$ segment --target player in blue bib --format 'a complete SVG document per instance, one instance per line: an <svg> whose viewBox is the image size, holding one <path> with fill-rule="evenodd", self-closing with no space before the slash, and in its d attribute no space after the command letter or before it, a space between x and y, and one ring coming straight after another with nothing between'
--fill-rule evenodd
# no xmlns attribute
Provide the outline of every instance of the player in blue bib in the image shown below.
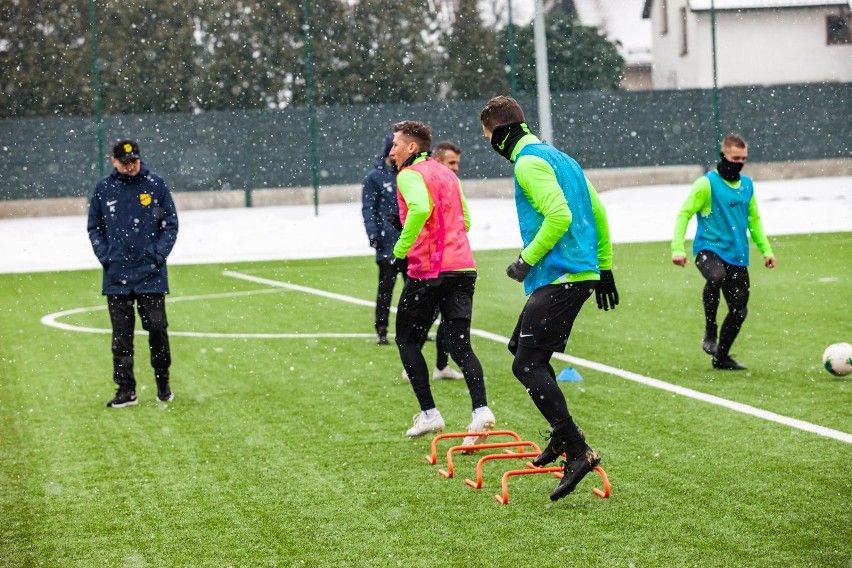
<svg viewBox="0 0 852 568"><path fill-rule="evenodd" d="M775 258L763 228L756 201L752 179L739 173L748 157L748 146L742 137L731 134L724 137L721 146L721 160L715 169L696 180L677 217L671 247L673 264L683 267L688 263L683 240L689 220L697 213L697 229L692 249L697 267L706 281L703 293L703 303L705 315L705 333L702 345L703 350L712 356L713 368L728 370L746 370L745 366L731 358L730 349L740 330L747 314L750 284L748 271L749 255L748 231L764 258L766 268L775 268ZM717 312L723 294L729 310L717 338Z"/></svg>

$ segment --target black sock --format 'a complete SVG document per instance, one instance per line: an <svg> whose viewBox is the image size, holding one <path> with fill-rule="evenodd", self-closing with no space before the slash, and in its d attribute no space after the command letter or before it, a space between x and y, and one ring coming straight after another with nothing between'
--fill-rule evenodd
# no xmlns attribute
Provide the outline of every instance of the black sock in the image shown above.
<svg viewBox="0 0 852 568"><path fill-rule="evenodd" d="M570 416L568 419L553 425L553 435L561 441L563 450L569 459L584 454L588 447L583 435Z"/></svg>

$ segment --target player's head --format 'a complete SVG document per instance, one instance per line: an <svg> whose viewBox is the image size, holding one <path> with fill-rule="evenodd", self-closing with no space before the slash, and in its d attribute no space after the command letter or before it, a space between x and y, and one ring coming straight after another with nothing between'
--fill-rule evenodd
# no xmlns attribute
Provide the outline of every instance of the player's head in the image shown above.
<svg viewBox="0 0 852 568"><path fill-rule="evenodd" d="M138 143L134 140L125 138L117 141L113 147L112 163L118 172L131 176L138 174L141 168L141 155Z"/></svg>
<svg viewBox="0 0 852 568"><path fill-rule="evenodd" d="M745 163L748 156L748 146L745 140L739 134L728 134L722 139L721 146L721 153L723 158L730 162L739 163Z"/></svg>
<svg viewBox="0 0 852 568"><path fill-rule="evenodd" d="M444 165L457 174L460 167L460 158L462 151L460 147L451 141L440 141L435 147L432 155L435 160Z"/></svg>
<svg viewBox="0 0 852 568"><path fill-rule="evenodd" d="M390 152L393 142L393 134L387 134L383 140L383 148L381 156L382 158L386 158L389 156Z"/></svg>
<svg viewBox="0 0 852 568"><path fill-rule="evenodd" d="M427 124L417 121L408 120L397 123L393 126L394 133L392 146L389 156L391 161L397 168L401 168L412 156L429 151L431 147L432 135L431 129Z"/></svg>
<svg viewBox="0 0 852 568"><path fill-rule="evenodd" d="M501 126L517 123L521 123L525 122L524 113L517 101L511 97L503 96L496 96L489 100L481 111L480 118L484 133L489 140L494 130Z"/></svg>

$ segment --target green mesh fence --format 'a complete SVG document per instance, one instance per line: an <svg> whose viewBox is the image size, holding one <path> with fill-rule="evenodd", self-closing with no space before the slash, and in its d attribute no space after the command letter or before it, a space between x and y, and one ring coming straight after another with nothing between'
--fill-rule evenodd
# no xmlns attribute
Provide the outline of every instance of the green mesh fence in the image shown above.
<svg viewBox="0 0 852 568"><path fill-rule="evenodd" d="M147 165L164 177L174 191L188 191L311 186L310 146L307 108L279 110L109 116L103 119L105 151L108 155L113 140L126 136L138 139ZM586 168L697 164L708 165L716 163L711 90L680 90L674 91L580 92L554 95L552 109L555 145L574 156ZM722 89L719 96L722 132L737 131L750 142L750 161L763 162L852 157L852 83ZM382 138L393 122L405 119L423 120L433 127L435 142L447 138L460 144L464 150L463 169L466 179L510 176L510 165L492 151L482 135L478 116L484 101L322 107L317 109L318 167L321 185L359 183L381 147ZM87 196L99 176L97 134L92 117L49 117L0 120L0 196L1 200ZM536 100L522 99L530 128L537 129Z"/></svg>

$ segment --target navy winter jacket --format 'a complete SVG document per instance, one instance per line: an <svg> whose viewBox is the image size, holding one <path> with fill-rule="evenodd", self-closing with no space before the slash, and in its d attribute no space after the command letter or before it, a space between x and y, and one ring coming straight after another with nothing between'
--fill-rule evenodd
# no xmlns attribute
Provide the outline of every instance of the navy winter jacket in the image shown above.
<svg viewBox="0 0 852 568"><path fill-rule="evenodd" d="M178 217L172 196L165 182L142 163L139 175L127 176L114 169L110 175L98 181L89 204L88 215L88 233L94 252L104 269L102 294L107 295L156 294L169 293L166 260L175 243L178 230Z"/></svg>
<svg viewBox="0 0 852 568"><path fill-rule="evenodd" d="M369 240L378 242L379 246L376 250L376 262L381 261L391 254L394 246L399 237L399 232L387 219L387 215L398 215L398 207L396 181L396 175L382 156L376 156L373 168L364 179L362 186L362 213L365 229Z"/></svg>

